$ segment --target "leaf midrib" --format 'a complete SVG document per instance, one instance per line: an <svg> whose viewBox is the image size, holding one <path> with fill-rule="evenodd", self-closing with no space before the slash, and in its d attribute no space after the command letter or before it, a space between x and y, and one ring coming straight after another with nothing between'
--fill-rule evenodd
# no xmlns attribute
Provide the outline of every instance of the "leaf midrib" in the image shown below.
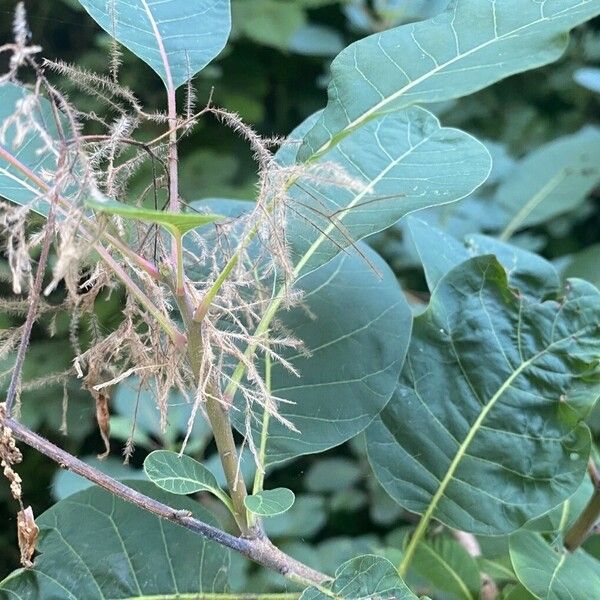
<svg viewBox="0 0 600 600"><path fill-rule="evenodd" d="M167 90L174 90L173 80L167 52L157 23L146 0L140 0L143 6L148 18L154 34L159 50L159 51L165 72L166 84Z"/></svg>
<svg viewBox="0 0 600 600"><path fill-rule="evenodd" d="M431 501L421 519L412 539L418 542L432 518L437 507L448 486L451 482L471 443L485 420L497 402L510 387L517 377L537 360L548 352L555 346L564 342L574 335L579 335L590 326L586 326L560 339L555 341L523 363L506 379L489 401L471 427L466 437L459 447L457 452ZM411 560L414 549L411 553L407 550L405 557ZM401 570L408 566L407 560L402 561Z"/></svg>

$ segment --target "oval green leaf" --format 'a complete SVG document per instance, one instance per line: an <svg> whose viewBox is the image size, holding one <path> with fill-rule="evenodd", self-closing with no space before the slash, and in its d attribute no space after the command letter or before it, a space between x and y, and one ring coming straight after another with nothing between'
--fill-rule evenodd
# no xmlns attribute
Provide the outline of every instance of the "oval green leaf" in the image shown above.
<svg viewBox="0 0 600 600"><path fill-rule="evenodd" d="M265 517L270 517L284 513L290 509L293 505L295 500L295 496L293 492L286 488L276 488L271 490L265 490L253 495L248 496L244 499L244 503L248 511L258 516Z"/></svg>
<svg viewBox="0 0 600 600"><path fill-rule="evenodd" d="M149 454L144 461L144 470L149 479L158 487L173 494L186 495L202 491L207 491L213 494L231 508L231 500L219 486L215 477L209 470L196 460L186 455L180 455L175 452L164 450L158 450Z"/></svg>
<svg viewBox="0 0 600 600"><path fill-rule="evenodd" d="M590 449L590 432L582 422L600 395L600 291L581 280L568 281L564 293L551 299L534 297L510 286L505 269L491 256L471 259L449 272L434 289L428 309L416 319L407 359L395 395L367 432L368 457L376 475L387 492L406 509L424 516L420 526L426 526L433 518L460 530L489 535L507 534L558 505L576 491L585 475Z"/></svg>
<svg viewBox="0 0 600 600"><path fill-rule="evenodd" d="M562 214L576 209L600 181L600 128L588 127L575 134L563 137L541 147L528 155L518 163L498 189L493 201L504 211L504 221L501 239L509 239L516 232L524 228L546 222Z"/></svg>
<svg viewBox="0 0 600 600"><path fill-rule="evenodd" d="M183 595L226 591L229 553L225 548L177 525L165 521L95 486L64 499L42 514L36 521L41 531L35 567L16 571L0 583L0 600L48 600L52 598L68 600L104 600L108 598L135 598L148 597L175 600ZM216 525L214 518L197 503L185 498L178 498L159 490L149 482L131 482L133 488L177 509L188 510L202 521Z"/></svg>
<svg viewBox="0 0 600 600"><path fill-rule="evenodd" d="M403 111L380 117L346 138L320 162L334 163L344 171L344 175L360 185L354 188L346 184L333 185L334 176L322 177L311 171L295 180L289 190L290 201L287 206L288 229L287 237L294 260L296 272L304 274L323 264L359 240L389 227L408 214L424 209L451 203L468 196L487 179L491 168L491 158L485 146L468 134L456 129L443 127L435 116L424 109L414 107ZM284 165L294 161L291 145L283 148L278 158ZM291 140L299 139L312 118L290 135Z"/></svg>
<svg viewBox="0 0 600 600"><path fill-rule="evenodd" d="M481 585L479 568L474 558L457 542L447 537L438 536L429 541L420 543L415 551L414 569L416 574L432 585L433 589L427 589L428 593L435 596L435 592L450 600L478 600Z"/></svg>
<svg viewBox="0 0 600 600"><path fill-rule="evenodd" d="M150 66L161 77L167 88L176 88L187 82L221 52L225 45L231 29L230 0L132 0L78 0L90 15L108 34L130 50Z"/></svg>

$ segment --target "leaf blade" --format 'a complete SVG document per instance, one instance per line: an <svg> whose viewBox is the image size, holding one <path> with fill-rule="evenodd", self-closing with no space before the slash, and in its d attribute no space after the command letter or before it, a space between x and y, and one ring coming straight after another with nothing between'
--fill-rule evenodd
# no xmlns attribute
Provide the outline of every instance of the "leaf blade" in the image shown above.
<svg viewBox="0 0 600 600"><path fill-rule="evenodd" d="M288 511L293 505L295 500L295 496L293 492L286 488L274 488L276 489L266 490L245 497L244 502L246 509L257 516L270 517L282 514Z"/></svg>
<svg viewBox="0 0 600 600"><path fill-rule="evenodd" d="M206 66L224 48L231 29L230 0L197 0L193 4L186 0L132 0L128 2L121 0L79 0L80 4L105 31L152 67L168 88L178 88Z"/></svg>
<svg viewBox="0 0 600 600"><path fill-rule="evenodd" d="M591 598L595 596L600 588L600 563L580 549L573 553L563 549L557 552L539 535L531 532L521 531L511 536L510 543L510 556L516 575L523 586L536 598L546 600L570 600L574 598Z"/></svg>
<svg viewBox="0 0 600 600"><path fill-rule="evenodd" d="M183 235L191 230L224 219L222 215L215 214L190 212L186 213L172 213L168 211L162 211L139 207L127 204L98 195L96 198L88 198L85 203L89 208L108 214L158 224L170 231Z"/></svg>
<svg viewBox="0 0 600 600"><path fill-rule="evenodd" d="M570 29L600 13L600 3L596 0L564 0L547 7L534 0L516 0L498 3L492 0L453 0L445 12L431 19L375 34L346 48L332 63L332 81L328 90L328 105L319 121L308 135L299 155L303 161L321 155L329 150L351 131L360 127L375 116L411 105L452 99L474 92L512 74L546 64L559 58L566 46Z"/></svg>
<svg viewBox="0 0 600 600"><path fill-rule="evenodd" d="M202 491L209 491L231 508L231 500L219 486L215 477L209 470L196 460L186 455L180 455L176 452L165 450L157 450L150 453L144 461L144 471L151 482L163 490L176 495L187 495Z"/></svg>
<svg viewBox="0 0 600 600"><path fill-rule="evenodd" d="M89 488L57 503L36 520L42 532L39 544L39 554L34 571L18 571L0 583L0 597L39 600L55 597L73 600L103 600L107 598L154 596L169 597L181 592L198 593L198 587L207 591L224 592L226 587L225 573L229 563L228 550L176 525L168 523L98 488ZM215 523L211 515L196 503L184 498L177 498L156 489L150 482L136 482L131 486L176 508L190 511L204 521ZM147 552L147 548L154 548L156 552Z"/></svg>
<svg viewBox="0 0 600 600"><path fill-rule="evenodd" d="M600 319L600 292L580 280L569 283L564 299L538 300L516 293L508 286L505 270L490 256L471 259L451 271L435 289L429 309L415 320L413 337L399 387L388 405L367 431L368 453L372 468L387 492L406 509L423 515L422 524L434 518L450 526L474 533L499 535L513 531L535 516L540 516L575 492L584 476L590 448L590 431L581 423L600 394L600 372L597 365L598 341L595 330ZM522 415L523 409L531 416L527 421ZM512 451L503 451L508 443Z"/></svg>

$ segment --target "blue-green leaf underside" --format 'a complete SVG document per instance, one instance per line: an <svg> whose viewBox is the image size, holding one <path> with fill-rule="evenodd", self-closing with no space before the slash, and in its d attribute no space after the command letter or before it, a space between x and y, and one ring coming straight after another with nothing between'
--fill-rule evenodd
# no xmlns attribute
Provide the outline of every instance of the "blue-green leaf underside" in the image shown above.
<svg viewBox="0 0 600 600"><path fill-rule="evenodd" d="M311 171L295 180L289 191L287 236L297 272L304 274L324 263L362 238L387 228L403 217L416 211L457 201L469 195L487 179L491 168L491 158L485 146L468 134L456 129L443 127L435 116L422 108L412 108L378 118L346 138L319 162L334 163L344 171L344 176L359 184L358 188L342 184L331 183L333 176L319 178L319 174ZM295 161L291 143L280 151L278 158L284 165ZM290 135L291 141L300 139L315 117L309 119Z"/></svg>
<svg viewBox="0 0 600 600"><path fill-rule="evenodd" d="M560 286L560 278L553 265L541 257L518 247L491 237L479 234L469 234L461 242L444 232L417 218L410 218L407 223L418 254L423 266L428 286L431 292L450 270L472 257L486 255L494 255L506 270L509 284L525 294L540 297L556 293Z"/></svg>
<svg viewBox="0 0 600 600"><path fill-rule="evenodd" d="M600 0L556 0L552 2L532 0L453 0L445 12L431 19L378 33L354 43L341 52L332 63L332 78L328 91L328 104L321 118L307 136L299 155L302 161L328 151L343 137L378 115L411 105L442 101L463 96L481 89L512 74L534 68L558 59L566 48L569 30L600 13Z"/></svg>
<svg viewBox="0 0 600 600"><path fill-rule="evenodd" d="M49 600L53 598L64 600L131 600L142 597L157 597L174 600L184 594L217 593L226 591L229 555L226 549L174 524L167 522L124 501L101 489L94 487L73 495L61 501L42 514L36 521L41 531L34 569L16 571L0 584L0 600ZM162 492L148 482L131 482L132 487L177 509L188 510L203 521L216 525L212 516L196 502Z"/></svg>
<svg viewBox="0 0 600 600"><path fill-rule="evenodd" d="M451 527L480 534L499 535L515 531L527 521L552 509L575 492L585 475L590 449L590 432L582 422L600 395L600 291L580 279L567 282L564 293L551 299L537 298L509 286L505 269L493 257L485 256L468 260L449 272L434 289L428 309L415 320L412 340L398 388L383 412L367 430L368 456L377 478L390 495L407 510L441 521Z"/></svg>
<svg viewBox="0 0 600 600"><path fill-rule="evenodd" d="M504 213L504 220L501 238L508 239L516 232L524 228L550 221L557 216L576 209L600 181L600 127L586 127L577 133L559 138L539 148L520 161L498 188L493 201Z"/></svg>
<svg viewBox="0 0 600 600"><path fill-rule="evenodd" d="M249 511L256 515L264 517L272 517L284 513L290 509L294 503L295 497L294 493L290 490L286 488L276 488L269 490L264 490L255 494L247 496L244 500L244 504Z"/></svg>
<svg viewBox="0 0 600 600"><path fill-rule="evenodd" d="M152 67L167 86L177 88L189 80L219 54L225 45L231 28L230 1L224 0L78 0L88 13L106 32Z"/></svg>
<svg viewBox="0 0 600 600"><path fill-rule="evenodd" d="M32 128L18 144L16 124L9 125L5 133L2 148L37 178L43 180L43 172L54 173L57 167L57 155L48 148L47 140L56 140L57 148L60 137L53 108L50 102L41 96L34 100L32 93L23 87L9 82L0 85L0 123L4 124L18 112L20 103L26 100L38 126L46 131L45 139ZM48 201L39 199L46 190L23 171L0 156L0 195L10 201L20 205L31 205L32 210L46 217L49 209Z"/></svg>

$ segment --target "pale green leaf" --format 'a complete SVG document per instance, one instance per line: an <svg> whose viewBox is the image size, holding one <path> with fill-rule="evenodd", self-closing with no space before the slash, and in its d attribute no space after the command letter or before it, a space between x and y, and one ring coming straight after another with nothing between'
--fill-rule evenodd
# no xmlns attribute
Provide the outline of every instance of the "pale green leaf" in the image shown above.
<svg viewBox="0 0 600 600"><path fill-rule="evenodd" d="M590 430L582 423L600 394L600 291L581 280L570 280L562 293L551 298L535 297L509 285L506 271L492 256L473 258L450 271L435 287L428 309L416 319L406 363L395 395L367 432L369 460L380 483L397 502L410 511L423 515L426 524L431 517L460 530L495 536L514 531L529 520L552 509L575 492L585 475L590 448Z"/></svg>
<svg viewBox="0 0 600 600"><path fill-rule="evenodd" d="M470 556L466 550L455 541L446 537L438 536L429 541L421 543L417 546L413 565L415 572L423 579L433 585L434 590L438 591L449 600L475 600L479 597L480 581L480 575L478 566L474 558Z"/></svg>
<svg viewBox="0 0 600 600"><path fill-rule="evenodd" d="M247 510L256 515L264 517L271 517L287 512L293 505L295 500L295 496L293 492L286 488L276 488L269 490L264 490L255 494L247 496L244 501Z"/></svg>
<svg viewBox="0 0 600 600"><path fill-rule="evenodd" d="M401 600L418 600L418 596L414 595L399 576L393 564L388 560L382 557L374 555L365 555L350 560L341 565L336 572L334 581L331 588L335 598L351 600L371 600L375 598ZM299 600L328 600L329 596L315 588L306 588Z"/></svg>
<svg viewBox="0 0 600 600"><path fill-rule="evenodd" d="M561 138L539 148L520 161L498 189L494 201L505 212L505 220L501 238L508 239L516 232L526 227L549 221L559 215L577 208L600 181L600 128L586 128L577 133Z"/></svg>
<svg viewBox="0 0 600 600"><path fill-rule="evenodd" d="M106 32L148 64L161 77L167 88L176 88L188 81L218 55L225 45L231 29L230 0L132 0L78 0L88 13Z"/></svg>
<svg viewBox="0 0 600 600"><path fill-rule="evenodd" d="M290 201L287 206L288 237L297 273L305 273L317 267L362 238L387 228L406 215L426 208L452 203L469 195L486 180L491 168L491 158L485 146L469 135L457 129L442 127L436 117L424 109L414 107L372 121L346 138L304 176L300 175L289 189ZM282 165L294 162L293 141L300 138L313 121L314 116L290 135L292 142L277 155ZM344 170L345 178L355 181L355 188L343 182L335 184L335 176L319 175L318 169L332 162Z"/></svg>
<svg viewBox="0 0 600 600"><path fill-rule="evenodd" d="M376 116L414 104L437 102L470 94L510 75L549 63L560 57L567 45L569 30L600 13L600 0L555 0L549 3L533 0L453 0L444 13L425 21L374 34L347 47L332 63L332 79L328 91L328 105L318 123L308 135L300 154L302 161L327 151L341 138Z"/></svg>
<svg viewBox="0 0 600 600"><path fill-rule="evenodd" d="M220 215L197 212L174 213L167 211L155 210L123 203L99 195L94 198L88 198L85 203L88 207L100 212L160 225L175 235L182 235L193 229L224 219L224 217Z"/></svg>
<svg viewBox="0 0 600 600"><path fill-rule="evenodd" d="M361 243L360 249L376 271L359 256L344 254L300 279L297 285L304 293L302 304L278 315L281 325L304 343L305 351L281 350L282 354L302 376L298 377L278 364L272 366L272 394L287 401L279 403L278 412L299 431L293 431L274 418L270 419L265 464L270 465L300 455L321 452L344 442L363 431L387 403L396 385L410 336L412 316L411 312L393 273L375 252ZM238 429L245 432L244 411L233 411L231 417ZM251 423L257 446L260 442L260 427L262 419L253 419Z"/></svg>
<svg viewBox="0 0 600 600"><path fill-rule="evenodd" d="M215 477L209 470L196 460L186 455L180 455L176 452L164 450L158 450L149 454L144 461L144 470L147 476L155 485L168 492L179 495L187 495L202 491L208 491L223 501L227 506L231 508L231 500L219 486Z"/></svg>
<svg viewBox="0 0 600 600"><path fill-rule="evenodd" d="M538 600L590 600L597 597L600 589L600 562L581 550L571 553L563 548L556 550L547 543L540 535L522 530L510 537L510 556L516 575L523 586Z"/></svg>
<svg viewBox="0 0 600 600"><path fill-rule="evenodd" d="M64 499L42 514L36 521L41 531L35 567L16 571L0 584L0 600L84 600L129 599L151 597L174 600L188 594L225 592L230 558L226 549L194 533L159 518L95 486ZM212 516L196 502L166 494L147 482L131 482L135 489L177 509L188 510L199 519L216 525Z"/></svg>

